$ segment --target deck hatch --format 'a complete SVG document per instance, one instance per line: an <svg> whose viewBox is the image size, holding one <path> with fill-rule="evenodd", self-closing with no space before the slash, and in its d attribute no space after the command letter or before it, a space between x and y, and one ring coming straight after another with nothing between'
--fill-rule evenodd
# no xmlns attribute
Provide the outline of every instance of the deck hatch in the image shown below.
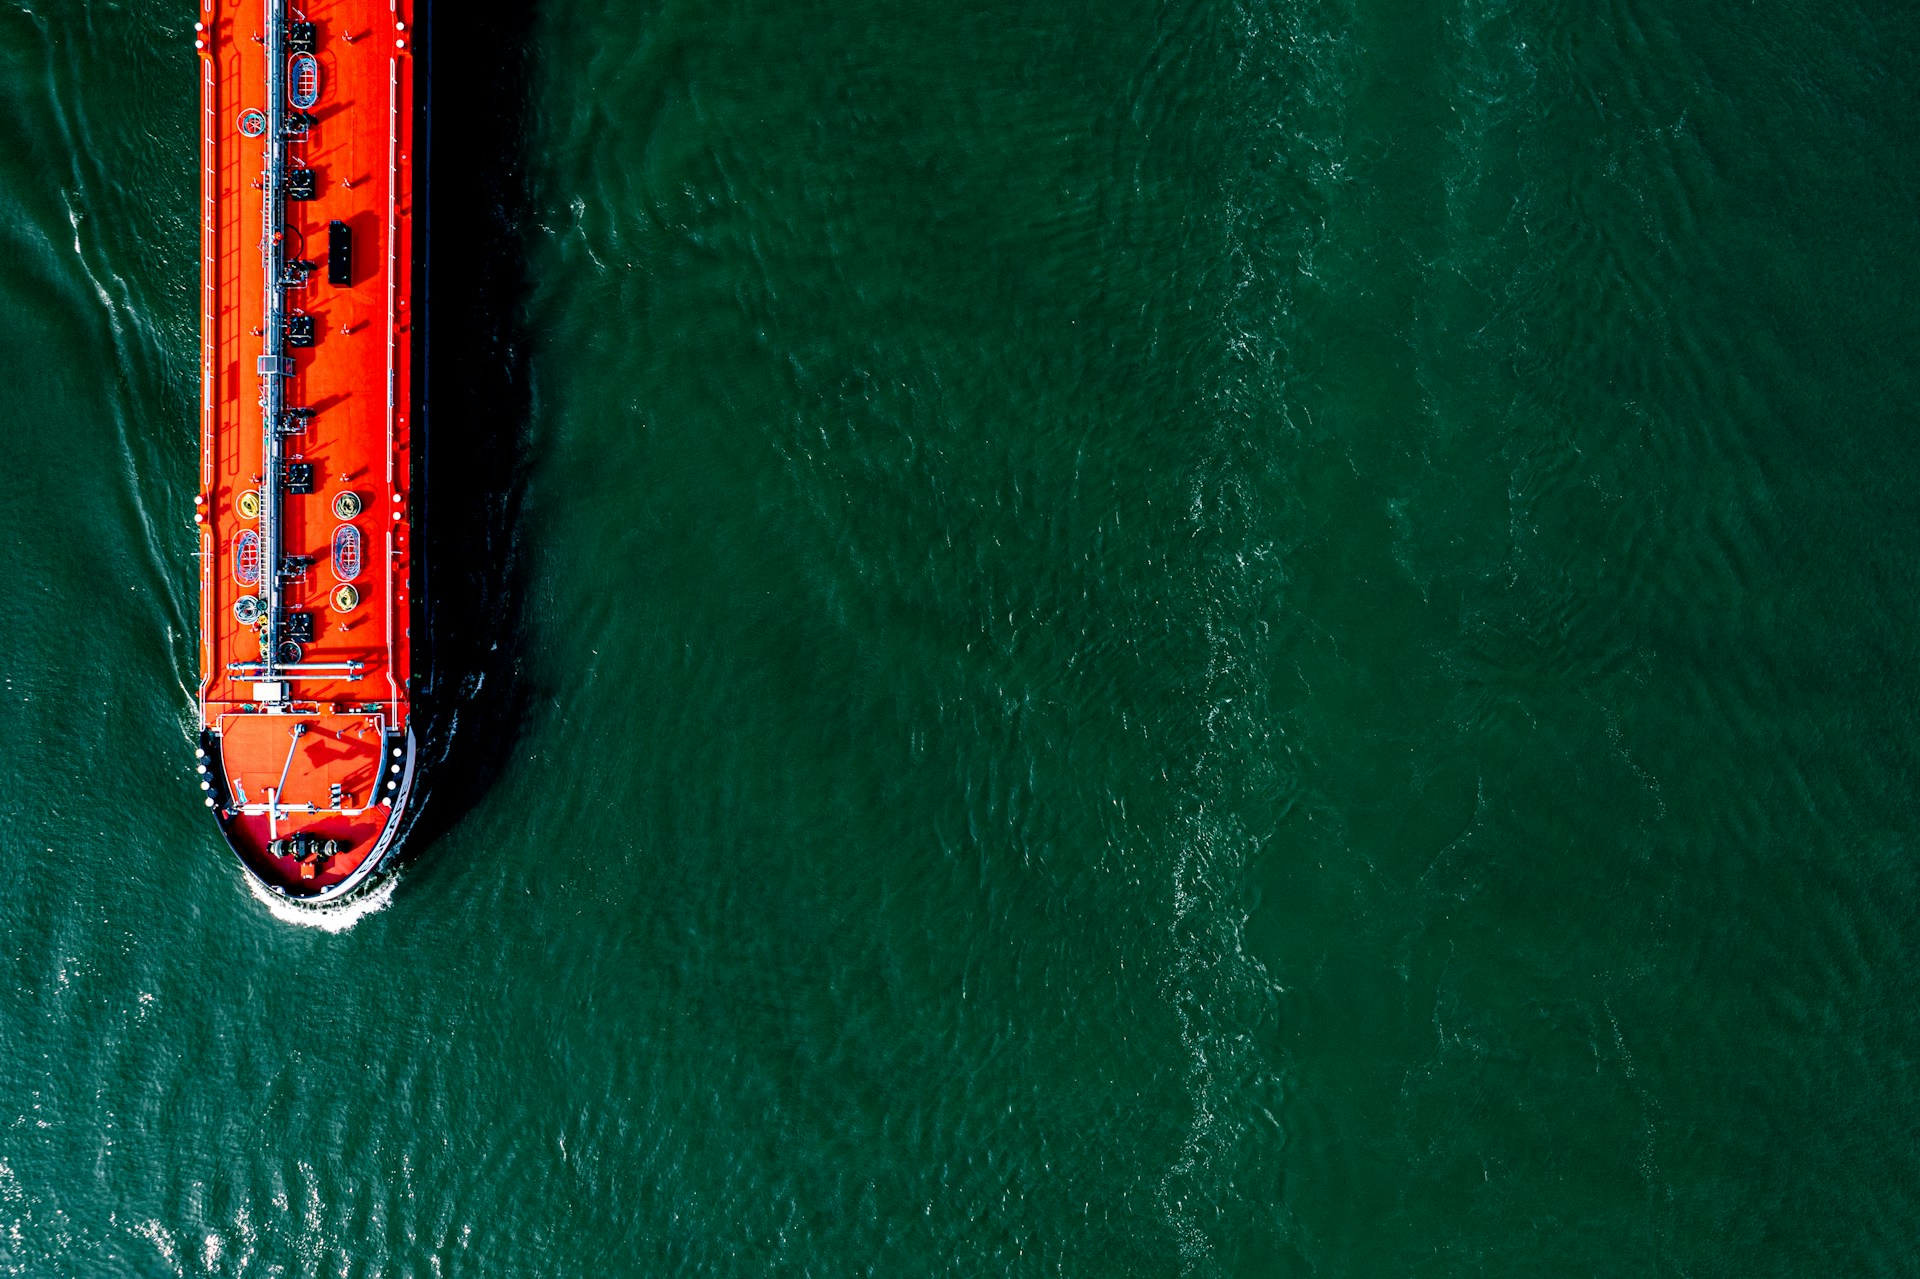
<svg viewBox="0 0 1920 1279"><path fill-rule="evenodd" d="M362 566L362 541L358 528L351 524L342 524L336 528L332 545L332 561L333 573L339 581L348 582L358 577Z"/></svg>
<svg viewBox="0 0 1920 1279"><path fill-rule="evenodd" d="M333 220L329 224L327 268L328 284L336 286L347 286L351 284L352 264L352 229L345 221Z"/></svg>
<svg viewBox="0 0 1920 1279"><path fill-rule="evenodd" d="M303 111L315 106L320 96L320 68L317 58L310 52L294 54L289 66L288 91L290 105Z"/></svg>
<svg viewBox="0 0 1920 1279"><path fill-rule="evenodd" d="M256 585L260 579L260 549L258 532L248 529L238 534L232 545L233 577L237 584L244 586Z"/></svg>

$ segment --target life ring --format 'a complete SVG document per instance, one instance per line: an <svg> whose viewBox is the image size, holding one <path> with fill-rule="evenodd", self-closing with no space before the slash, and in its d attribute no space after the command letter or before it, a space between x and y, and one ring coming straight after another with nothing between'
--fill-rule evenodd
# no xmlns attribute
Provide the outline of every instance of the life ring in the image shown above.
<svg viewBox="0 0 1920 1279"><path fill-rule="evenodd" d="M248 594L241 596L233 602L233 614L235 619L240 625L249 627L254 625L262 615L262 606L260 600L254 595Z"/></svg>
<svg viewBox="0 0 1920 1279"><path fill-rule="evenodd" d="M257 519L261 512L261 500L258 490L247 489L237 495L235 504L237 513L244 519L249 520Z"/></svg>
<svg viewBox="0 0 1920 1279"><path fill-rule="evenodd" d="M341 520L350 520L356 517L363 508L362 498L356 493L351 491L343 491L335 496L332 507L334 515Z"/></svg>
<svg viewBox="0 0 1920 1279"><path fill-rule="evenodd" d="M359 593L353 585L342 583L333 593L331 602L335 611L342 613L348 613L358 606L359 600Z"/></svg>

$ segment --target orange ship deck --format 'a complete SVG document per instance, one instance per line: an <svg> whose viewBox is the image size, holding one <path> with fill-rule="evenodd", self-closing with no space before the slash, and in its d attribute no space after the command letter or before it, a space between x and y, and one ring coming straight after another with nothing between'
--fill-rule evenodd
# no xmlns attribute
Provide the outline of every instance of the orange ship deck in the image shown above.
<svg viewBox="0 0 1920 1279"><path fill-rule="evenodd" d="M414 106L411 0L257 0L208 5L196 29L202 77L203 259L202 476L196 508L201 566L201 779L208 803L247 869L272 890L311 901L337 899L362 884L391 849L412 780L409 680L413 257L411 160ZM270 322L275 294L283 300L285 324ZM349 242L342 282L339 227ZM277 265L284 288L267 287Z"/></svg>

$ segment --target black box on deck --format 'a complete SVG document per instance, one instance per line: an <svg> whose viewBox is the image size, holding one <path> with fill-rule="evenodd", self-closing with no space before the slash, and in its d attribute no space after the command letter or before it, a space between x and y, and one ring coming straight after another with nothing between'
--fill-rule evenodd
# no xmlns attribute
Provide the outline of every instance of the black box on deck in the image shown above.
<svg viewBox="0 0 1920 1279"><path fill-rule="evenodd" d="M348 224L339 220L330 221L328 236L328 261L327 265L328 281L329 285L348 286L351 282L352 232Z"/></svg>

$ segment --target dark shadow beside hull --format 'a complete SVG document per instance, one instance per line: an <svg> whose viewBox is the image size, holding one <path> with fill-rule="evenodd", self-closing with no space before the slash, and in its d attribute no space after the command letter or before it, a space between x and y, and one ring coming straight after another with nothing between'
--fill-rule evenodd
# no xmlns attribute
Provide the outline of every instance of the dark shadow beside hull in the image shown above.
<svg viewBox="0 0 1920 1279"><path fill-rule="evenodd" d="M424 280L425 301L414 337L419 386L417 417L426 437L416 460L413 505L419 548L412 636L417 649L414 702L418 765L393 864L419 858L484 796L509 759L526 715L523 624L527 562L517 532L529 460L528 299L526 148L530 105L532 5L508 5L480 20L423 0L416 10L416 30L424 30L416 167L417 280Z"/></svg>

